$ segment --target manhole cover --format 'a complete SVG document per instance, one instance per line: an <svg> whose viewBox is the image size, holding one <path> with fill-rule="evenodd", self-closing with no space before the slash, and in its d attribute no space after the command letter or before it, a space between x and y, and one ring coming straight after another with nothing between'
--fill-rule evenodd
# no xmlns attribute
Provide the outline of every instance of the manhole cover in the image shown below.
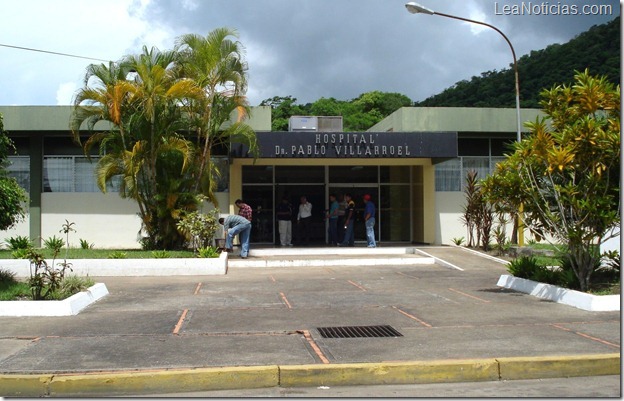
<svg viewBox="0 0 624 401"><path fill-rule="evenodd" d="M357 326L335 327L322 327L317 329L323 338L354 338L373 337L377 338L384 337L402 337L402 334L389 325L382 325L380 326Z"/></svg>

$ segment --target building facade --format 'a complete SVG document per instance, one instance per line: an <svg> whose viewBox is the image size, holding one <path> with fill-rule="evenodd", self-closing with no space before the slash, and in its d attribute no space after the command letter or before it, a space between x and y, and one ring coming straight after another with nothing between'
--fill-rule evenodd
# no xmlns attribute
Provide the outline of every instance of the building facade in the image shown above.
<svg viewBox="0 0 624 401"><path fill-rule="evenodd" d="M217 156L216 161L226 168L217 195L221 214L236 213L235 200L241 198L254 209L252 242L264 244L280 243L274 207L286 196L296 208L302 195L314 205L310 236L313 243L324 244L327 233L324 217L329 195L351 193L356 203L356 215L360 220L363 209L362 196L369 193L377 206L376 238L382 243L410 243L449 244L455 238L467 236L460 219L464 201L462 187L466 170L475 169L481 177L489 173L507 150L507 145L516 139L516 109L456 108L401 108L366 132L341 132L333 120L326 128L301 129L290 132L271 132L270 107L254 107L247 123L257 132L261 153L257 160L250 157L242 146L233 143L229 153ZM90 161L71 140L68 127L71 106L5 106L0 108L6 130L18 148L18 154L11 157L10 172L29 193L28 217L12 229L0 233L0 241L14 235L30 236L38 245L42 239L57 235L65 220L75 223L75 247L81 238L100 248L137 248L140 226L136 205L132 201L119 198L114 183L105 195L97 188L93 173L97 154ZM527 109L521 112L523 121L535 120L540 111ZM363 221L356 221L356 241L365 241Z"/></svg>

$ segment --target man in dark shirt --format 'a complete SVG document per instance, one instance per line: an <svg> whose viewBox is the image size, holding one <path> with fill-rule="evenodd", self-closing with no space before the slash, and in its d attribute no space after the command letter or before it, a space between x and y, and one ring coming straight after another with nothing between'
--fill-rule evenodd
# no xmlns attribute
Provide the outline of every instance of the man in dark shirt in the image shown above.
<svg viewBox="0 0 624 401"><path fill-rule="evenodd" d="M251 222L252 220L252 208L241 200L242 199L237 199L235 202L235 206L239 207L239 211L238 215L239 215L246 218L247 220Z"/></svg>
<svg viewBox="0 0 624 401"><path fill-rule="evenodd" d="M351 194L348 193L344 195L344 200L348 203L345 211L345 217L344 228L345 232L343 241L338 246L347 246L354 247L354 221L355 217L354 212L355 208L355 204L352 199Z"/></svg>

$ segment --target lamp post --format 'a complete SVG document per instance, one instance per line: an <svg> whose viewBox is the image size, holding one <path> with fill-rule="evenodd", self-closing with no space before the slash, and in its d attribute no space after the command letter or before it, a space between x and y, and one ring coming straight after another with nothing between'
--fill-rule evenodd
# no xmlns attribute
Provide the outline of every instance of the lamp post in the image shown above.
<svg viewBox="0 0 624 401"><path fill-rule="evenodd" d="M516 106L517 128L517 142L521 142L521 124L520 109L519 86L519 79L517 61L515 51L509 39L501 30L494 26L483 22L447 14L434 11L415 2L409 2L404 5L408 11L413 14L420 13L430 15L437 15L485 26L495 30L503 37L510 47L512 53L515 78L515 94ZM522 246L524 243L524 231L522 227L522 221L521 217L522 209L521 205L518 217L518 245Z"/></svg>

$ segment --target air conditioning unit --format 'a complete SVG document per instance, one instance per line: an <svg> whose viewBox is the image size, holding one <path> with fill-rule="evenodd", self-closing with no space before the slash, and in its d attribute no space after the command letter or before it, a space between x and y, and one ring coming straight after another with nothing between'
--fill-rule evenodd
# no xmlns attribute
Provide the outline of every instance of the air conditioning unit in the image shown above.
<svg viewBox="0 0 624 401"><path fill-rule="evenodd" d="M318 131L318 118L315 116L291 116L289 119L289 131L294 132L314 132Z"/></svg>
<svg viewBox="0 0 624 401"><path fill-rule="evenodd" d="M318 132L343 132L343 116L318 116Z"/></svg>
<svg viewBox="0 0 624 401"><path fill-rule="evenodd" d="M343 132L343 116L291 116L289 120L289 131L294 132Z"/></svg>

